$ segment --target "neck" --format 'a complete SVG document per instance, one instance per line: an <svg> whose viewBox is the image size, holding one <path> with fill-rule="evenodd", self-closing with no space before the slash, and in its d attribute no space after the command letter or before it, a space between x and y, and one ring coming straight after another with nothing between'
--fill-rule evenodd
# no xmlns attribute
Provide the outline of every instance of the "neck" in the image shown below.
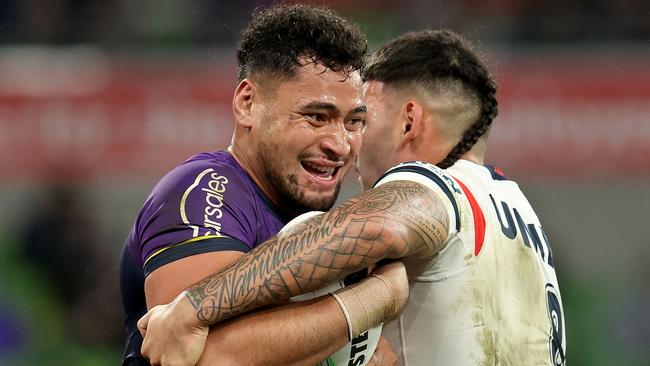
<svg viewBox="0 0 650 366"><path fill-rule="evenodd" d="M480 156L476 154L473 154L470 149L470 152L468 152L462 155L459 160L461 159L470 161L477 164L482 165L484 165L484 156Z"/></svg>
<svg viewBox="0 0 650 366"><path fill-rule="evenodd" d="M425 155L428 159L425 161L438 163L445 159L449 151L453 146L448 147L444 146L440 148L441 145L432 144L432 149L427 152L421 154L416 152L413 156L406 157L407 159L401 161L414 160L422 160ZM485 147L485 143L479 140L471 149L459 157L459 161L461 159L469 161L480 165L484 165Z"/></svg>
<svg viewBox="0 0 650 366"><path fill-rule="evenodd" d="M471 149L461 156L460 158L466 160L482 165L484 165L486 145L486 141L484 138L480 138Z"/></svg>
<svg viewBox="0 0 650 366"><path fill-rule="evenodd" d="M256 172L258 171L255 167L255 163L250 160L234 141L228 148L228 151L251 178L255 184L269 201L280 211L284 214L292 214L292 212L288 212L280 203L271 190L266 186L263 183Z"/></svg>

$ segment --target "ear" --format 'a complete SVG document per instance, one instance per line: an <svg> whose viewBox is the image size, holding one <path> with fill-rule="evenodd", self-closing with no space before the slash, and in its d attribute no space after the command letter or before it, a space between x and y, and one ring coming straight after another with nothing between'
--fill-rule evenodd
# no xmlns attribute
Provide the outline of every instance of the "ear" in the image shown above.
<svg viewBox="0 0 650 366"><path fill-rule="evenodd" d="M414 143L417 137L423 133L424 123L424 115L422 105L416 101L411 100L404 105L402 113L402 133L400 145L403 146Z"/></svg>
<svg viewBox="0 0 650 366"><path fill-rule="evenodd" d="M253 124L252 111L253 102L257 93L257 86L249 79L243 79L238 85L234 93L233 100L233 112L236 124L245 128L251 128Z"/></svg>

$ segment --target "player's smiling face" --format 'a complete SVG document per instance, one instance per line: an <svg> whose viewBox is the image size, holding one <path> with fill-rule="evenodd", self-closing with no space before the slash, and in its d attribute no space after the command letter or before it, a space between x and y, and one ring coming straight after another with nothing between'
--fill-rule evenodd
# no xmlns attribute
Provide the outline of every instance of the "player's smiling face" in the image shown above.
<svg viewBox="0 0 650 366"><path fill-rule="evenodd" d="M361 82L359 74L355 72L348 76L341 72L336 72L318 64L310 63L298 68L294 78L276 83L267 103L257 111L259 122L258 154L260 161L261 185L266 185L264 191L273 195L272 199L291 211L328 210L335 202L342 180L352 166L361 144L361 136L365 121L365 106L362 100Z"/></svg>

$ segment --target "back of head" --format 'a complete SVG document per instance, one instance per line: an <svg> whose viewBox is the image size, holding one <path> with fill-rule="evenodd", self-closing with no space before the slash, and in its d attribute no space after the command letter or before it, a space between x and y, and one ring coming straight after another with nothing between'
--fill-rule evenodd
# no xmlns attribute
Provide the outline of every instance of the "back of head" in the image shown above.
<svg viewBox="0 0 650 366"><path fill-rule="evenodd" d="M317 62L335 71L341 71L347 74L361 69L367 49L367 41L357 26L351 24L327 8L308 5L294 5L281 5L257 11L241 36L237 51L238 69L238 81L255 76L278 78L290 78L295 75L295 68L304 65L305 58L309 62Z"/></svg>
<svg viewBox="0 0 650 366"><path fill-rule="evenodd" d="M444 159L436 165L442 168L447 168L454 164L463 154L470 150L479 139L485 135L498 112L498 104L495 96L496 84L483 63L465 40L457 34L446 30L407 33L393 40L375 52L370 58L363 72L363 81L380 81L390 87L399 88L419 89L433 98L452 97L454 103L461 103L465 110L476 110L477 113L461 113L453 112L458 116L450 116L451 130L460 128L457 134L449 134L458 136L454 142L458 141Z"/></svg>

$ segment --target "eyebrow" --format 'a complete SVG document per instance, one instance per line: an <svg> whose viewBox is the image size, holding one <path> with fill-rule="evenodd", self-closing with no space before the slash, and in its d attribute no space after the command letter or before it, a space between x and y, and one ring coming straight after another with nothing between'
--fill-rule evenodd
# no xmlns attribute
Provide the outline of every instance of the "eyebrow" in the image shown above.
<svg viewBox="0 0 650 366"><path fill-rule="evenodd" d="M316 102L311 102L304 106L303 109L307 109L314 110L318 109L322 110L326 110L330 111L337 112L339 111L337 107L334 104L325 102L321 102L315 101Z"/></svg>
<svg viewBox="0 0 650 366"><path fill-rule="evenodd" d="M367 107L364 105L356 108L351 111L350 114L359 113L363 113L367 112Z"/></svg>
<svg viewBox="0 0 650 366"><path fill-rule="evenodd" d="M325 110L339 114L340 112L338 108L334 104L325 102L316 102L318 101L309 103L303 107L303 109L312 110ZM364 105L352 109L348 114L363 113L367 112L367 107Z"/></svg>

